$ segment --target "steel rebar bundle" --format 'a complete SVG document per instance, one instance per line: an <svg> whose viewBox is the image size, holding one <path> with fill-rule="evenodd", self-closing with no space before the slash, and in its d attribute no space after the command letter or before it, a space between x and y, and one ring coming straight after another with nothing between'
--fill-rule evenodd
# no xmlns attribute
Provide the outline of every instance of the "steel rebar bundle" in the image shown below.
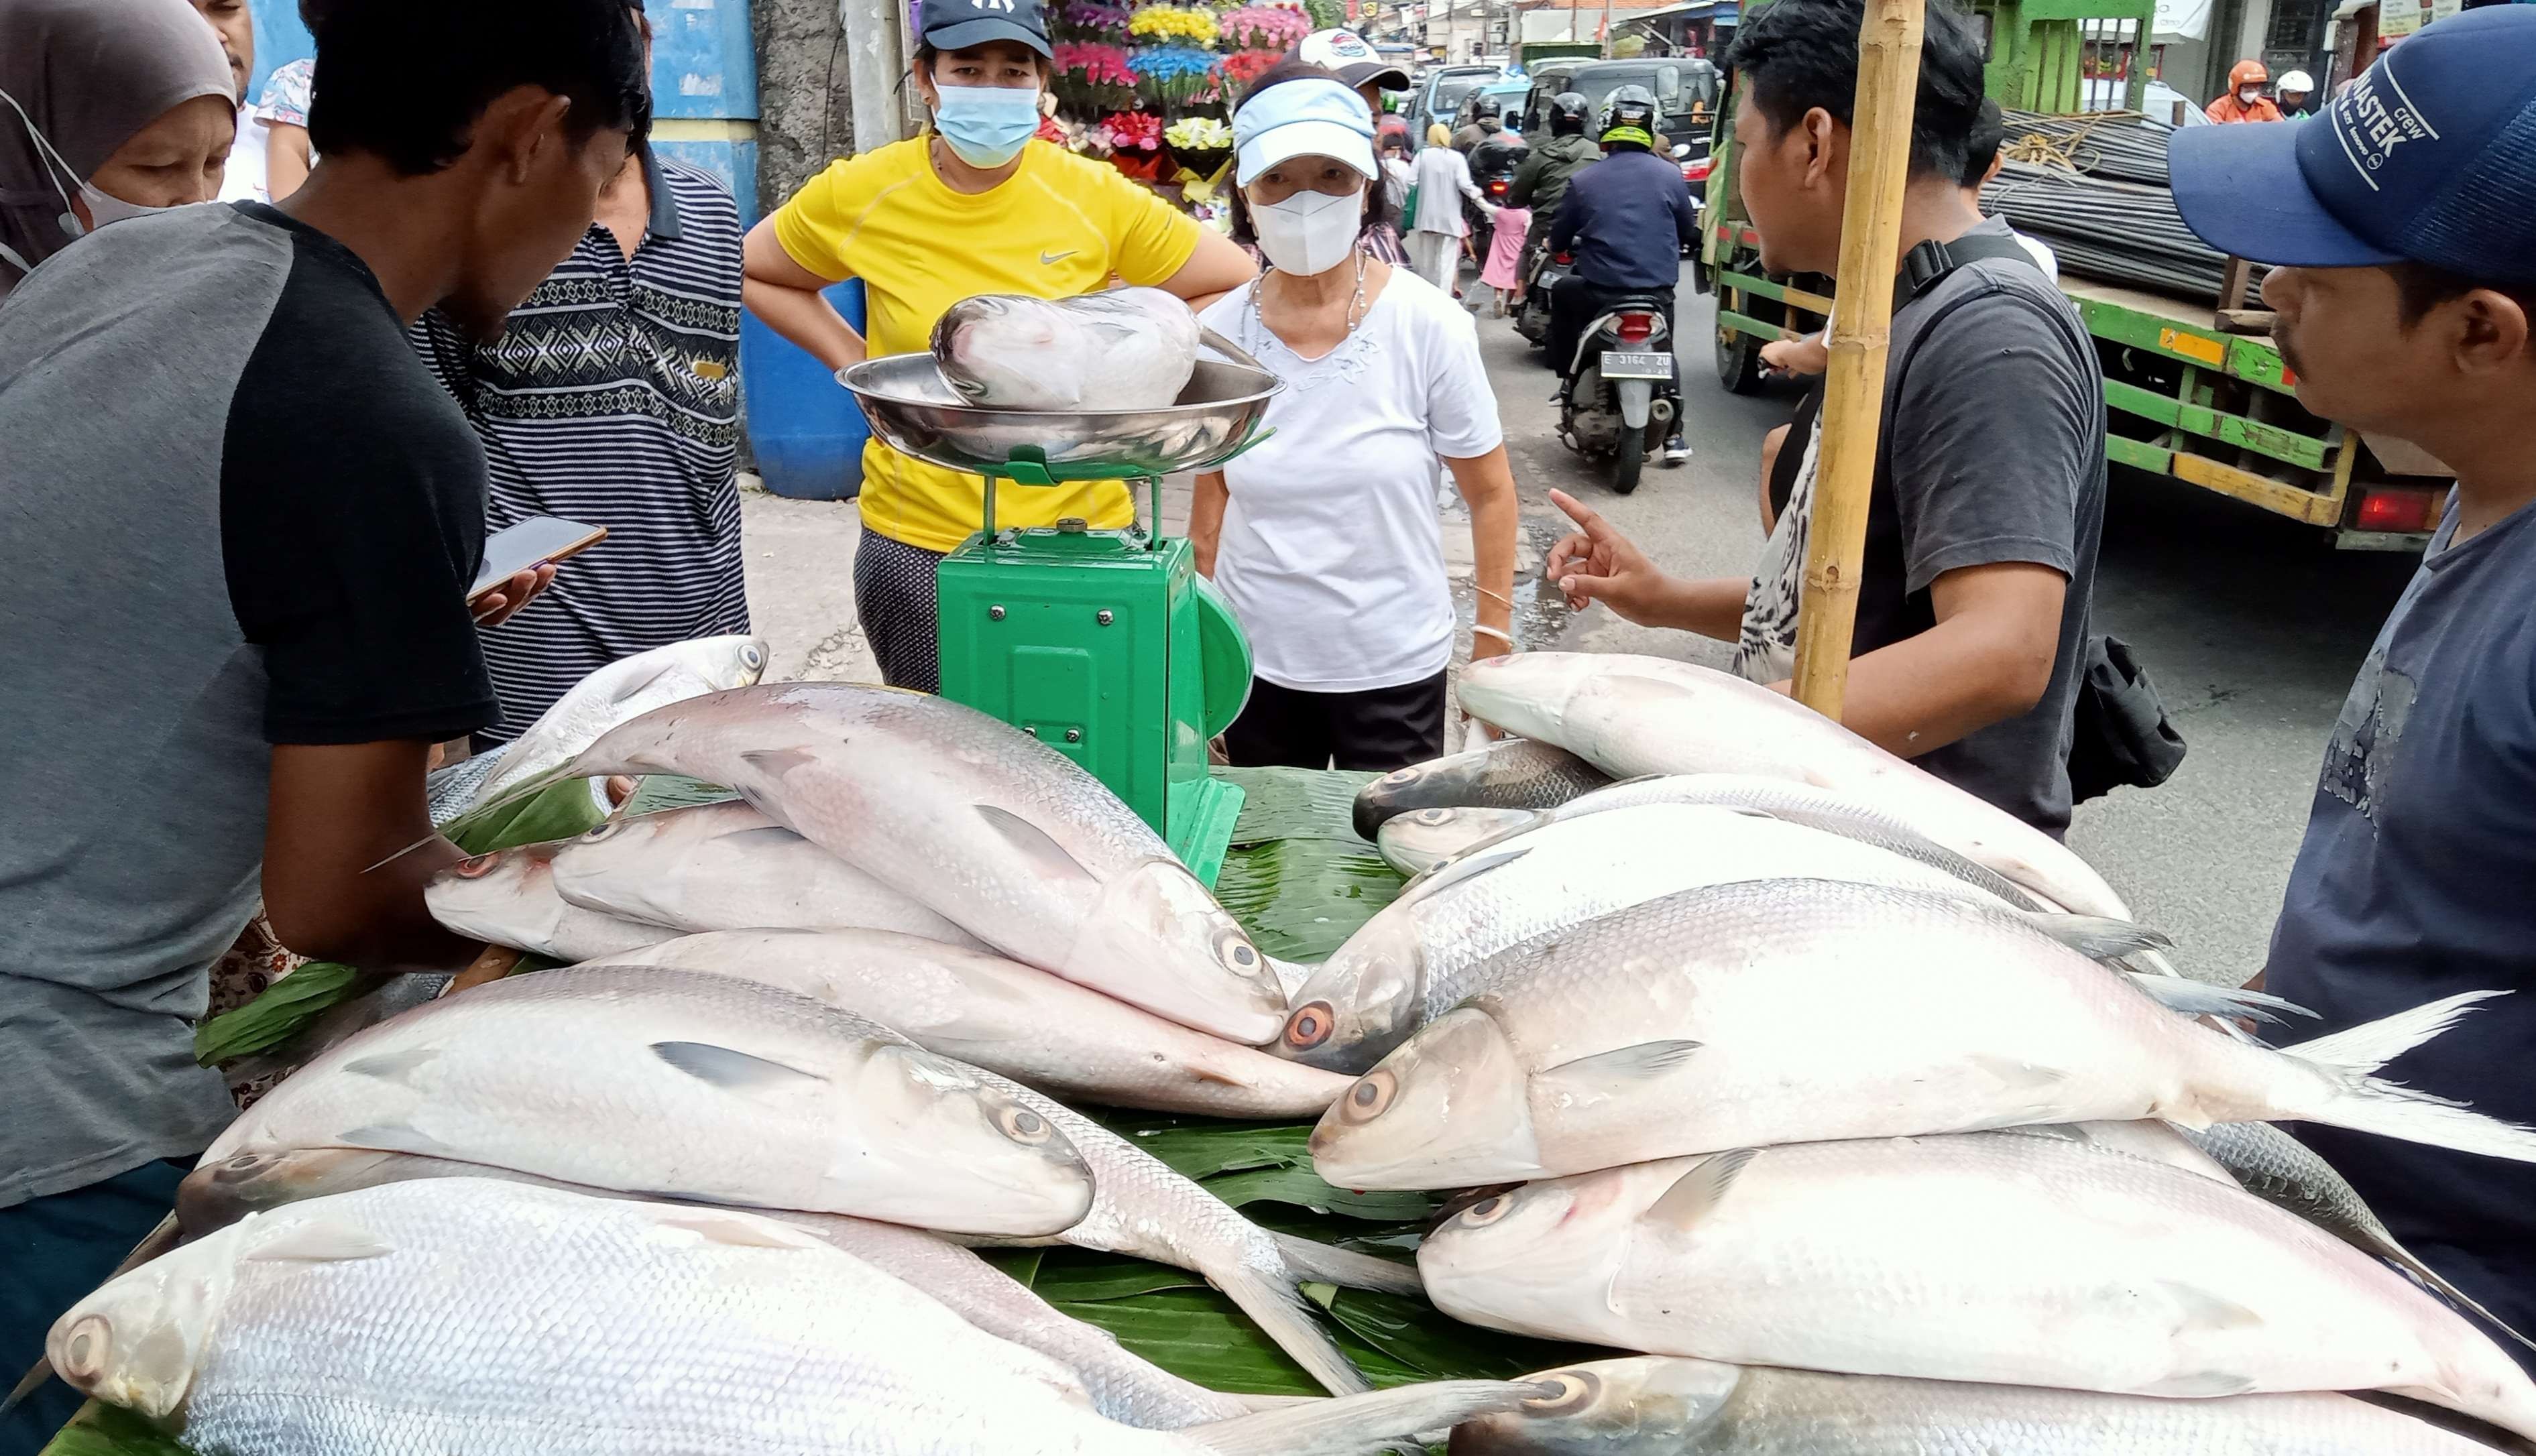
<svg viewBox="0 0 2536 1456"><path fill-rule="evenodd" d="M2226 256L2199 240L2182 221L2163 179L2163 141L2157 146L2159 186L2022 160L2009 160L1982 194L1982 209L2053 247L2067 274L2147 289L2203 302L2217 301Z"/></svg>

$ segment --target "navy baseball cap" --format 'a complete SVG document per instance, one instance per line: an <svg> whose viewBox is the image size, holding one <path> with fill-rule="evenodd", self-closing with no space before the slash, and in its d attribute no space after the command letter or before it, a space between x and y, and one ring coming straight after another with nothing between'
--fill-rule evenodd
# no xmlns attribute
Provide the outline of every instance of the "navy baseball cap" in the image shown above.
<svg viewBox="0 0 2536 1456"><path fill-rule="evenodd" d="M2504 283L2536 282L2536 5L2503 4L2460 13L2426 27L2389 49L2315 117L2295 122L2244 123L2179 129L2169 141L2170 186L2184 222L2204 240L2226 253L2275 265L2359 268L2413 260L2472 279Z"/></svg>
<svg viewBox="0 0 2536 1456"><path fill-rule="evenodd" d="M922 0L919 37L939 50L949 51L998 40L1012 40L1026 45L1044 57L1052 57L1042 0Z"/></svg>

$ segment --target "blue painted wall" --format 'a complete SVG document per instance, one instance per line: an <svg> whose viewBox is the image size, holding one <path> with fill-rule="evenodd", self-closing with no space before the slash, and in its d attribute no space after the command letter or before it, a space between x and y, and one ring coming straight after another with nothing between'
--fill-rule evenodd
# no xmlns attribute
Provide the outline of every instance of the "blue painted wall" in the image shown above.
<svg viewBox="0 0 2536 1456"><path fill-rule="evenodd" d="M654 32L653 94L656 118L681 120L753 120L758 117L757 79L748 0L644 0ZM731 188L746 221L758 217L755 195L756 146L747 140L663 138L657 145L660 153L711 172ZM313 40L297 14L297 0L250 0L256 23L256 67L249 86L258 96L273 69L313 54ZM391 3L429 3L425 0L387 0Z"/></svg>

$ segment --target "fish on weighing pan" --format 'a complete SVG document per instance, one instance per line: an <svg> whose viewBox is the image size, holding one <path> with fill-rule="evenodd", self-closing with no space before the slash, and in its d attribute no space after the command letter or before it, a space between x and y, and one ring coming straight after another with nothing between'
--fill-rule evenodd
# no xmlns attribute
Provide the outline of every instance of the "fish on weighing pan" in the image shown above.
<svg viewBox="0 0 2536 1456"><path fill-rule="evenodd" d="M1071 1228L1093 1207L1092 1175L1068 1138L975 1068L914 1047L892 1032L791 993L729 978L655 968L580 967L510 979L431 1002L350 1038L287 1078L222 1132L203 1158L212 1164L240 1153L322 1147L361 1148L494 1165L567 1181L670 1198L846 1214L980 1234L1038 1236Z"/></svg>
<svg viewBox="0 0 2536 1456"><path fill-rule="evenodd" d="M2536 1435L2536 1385L2500 1347L2409 1280L2289 1213L2203 1176L2064 1138L1996 1133L1779 1146L1642 1164L1531 1184L1473 1203L1428 1234L1419 1258L1428 1297L1449 1315L1494 1328L1668 1355L1809 1369L2187 1398L2282 1391L2384 1390L2460 1412L2523 1435Z"/></svg>
<svg viewBox="0 0 2536 1456"><path fill-rule="evenodd" d="M2040 1388L1781 1369L1677 1357L1638 1357L1590 1362L1529 1376L1560 1391L1455 1427L1451 1456L2492 1456L2493 1448L2402 1413L2338 1393L2308 1392L2180 1400Z"/></svg>
<svg viewBox="0 0 2536 1456"><path fill-rule="evenodd" d="M2441 1034L2489 993L2465 993L2279 1050L2238 1042L2184 1015L2230 1011L2248 995L2163 976L2124 976L2090 958L2134 946L2145 932L2125 922L2006 911L1915 890L1816 879L1741 882L1654 899L1502 953L1510 964L1485 969L1488 989L1425 1025L1344 1095L1311 1135L1316 1171L1349 1188L1449 1188L1575 1172L1663 1157L1794 1142L1927 1134L2027 1124L2163 1117L2180 1122L2302 1119L2517 1161L2536 1161L2536 1133L2372 1076L2379 1065Z"/></svg>
<svg viewBox="0 0 2536 1456"><path fill-rule="evenodd" d="M940 697L859 683L763 684L670 705L613 729L554 775L674 773L729 787L765 815L942 916L1000 952L1195 1029L1255 1046L1275 1039L1286 1017L1286 989L1237 923L1142 819L1080 766L1017 728Z"/></svg>
<svg viewBox="0 0 2536 1456"><path fill-rule="evenodd" d="M1612 781L1610 776L1561 747L1528 738L1509 738L1406 767L1369 782L1359 791L1353 808L1353 823L1360 837L1374 841L1381 826L1397 815L1424 808L1548 809Z"/></svg>
<svg viewBox="0 0 2536 1456"><path fill-rule="evenodd" d="M1143 1428L1167 1429L1240 1416L1249 1409L1240 1398L1215 1392L1163 1370L1122 1348L1112 1335L1060 1313L1040 1297L964 1246L920 1231L852 1217L758 1209L766 1217L798 1228L929 1296L982 1330L1046 1355L1076 1373L1105 1417ZM339 1193L419 1179L476 1178L523 1183L602 1198L637 1197L499 1169L405 1154L340 1149L250 1153L198 1167L180 1185L176 1201L179 1221L188 1237L200 1238L245 1217Z"/></svg>
<svg viewBox="0 0 2536 1456"><path fill-rule="evenodd" d="M497 1181L408 1182L317 1199L237 1224L105 1284L59 1319L46 1344L53 1366L81 1390L172 1427L199 1456L323 1456L457 1450L487 1456L597 1449L632 1456L687 1456L701 1451L856 1456L1345 1456L1512 1404L1547 1387L1502 1381L1441 1382L1248 1415L1176 1432L1135 1430L1102 1417L1078 1376L1048 1357L985 1333L914 1288L796 1229L738 1210L608 1201Z"/></svg>
<svg viewBox="0 0 2536 1456"><path fill-rule="evenodd" d="M1130 286L1055 300L1021 294L979 294L955 303L938 318L931 335L931 350L944 380L971 405L989 409L1044 411L1152 411L1173 405L1194 371L1200 336L1197 318L1182 299L1158 287Z"/></svg>

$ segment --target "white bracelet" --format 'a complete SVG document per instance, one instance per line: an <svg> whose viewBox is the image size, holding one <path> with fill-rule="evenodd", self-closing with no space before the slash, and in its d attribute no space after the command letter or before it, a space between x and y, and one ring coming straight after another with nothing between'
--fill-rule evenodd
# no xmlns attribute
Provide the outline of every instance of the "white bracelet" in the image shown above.
<svg viewBox="0 0 2536 1456"><path fill-rule="evenodd" d="M1508 647L1514 646L1514 640L1509 633L1482 624L1475 624L1472 629L1475 635L1484 633L1504 642Z"/></svg>

